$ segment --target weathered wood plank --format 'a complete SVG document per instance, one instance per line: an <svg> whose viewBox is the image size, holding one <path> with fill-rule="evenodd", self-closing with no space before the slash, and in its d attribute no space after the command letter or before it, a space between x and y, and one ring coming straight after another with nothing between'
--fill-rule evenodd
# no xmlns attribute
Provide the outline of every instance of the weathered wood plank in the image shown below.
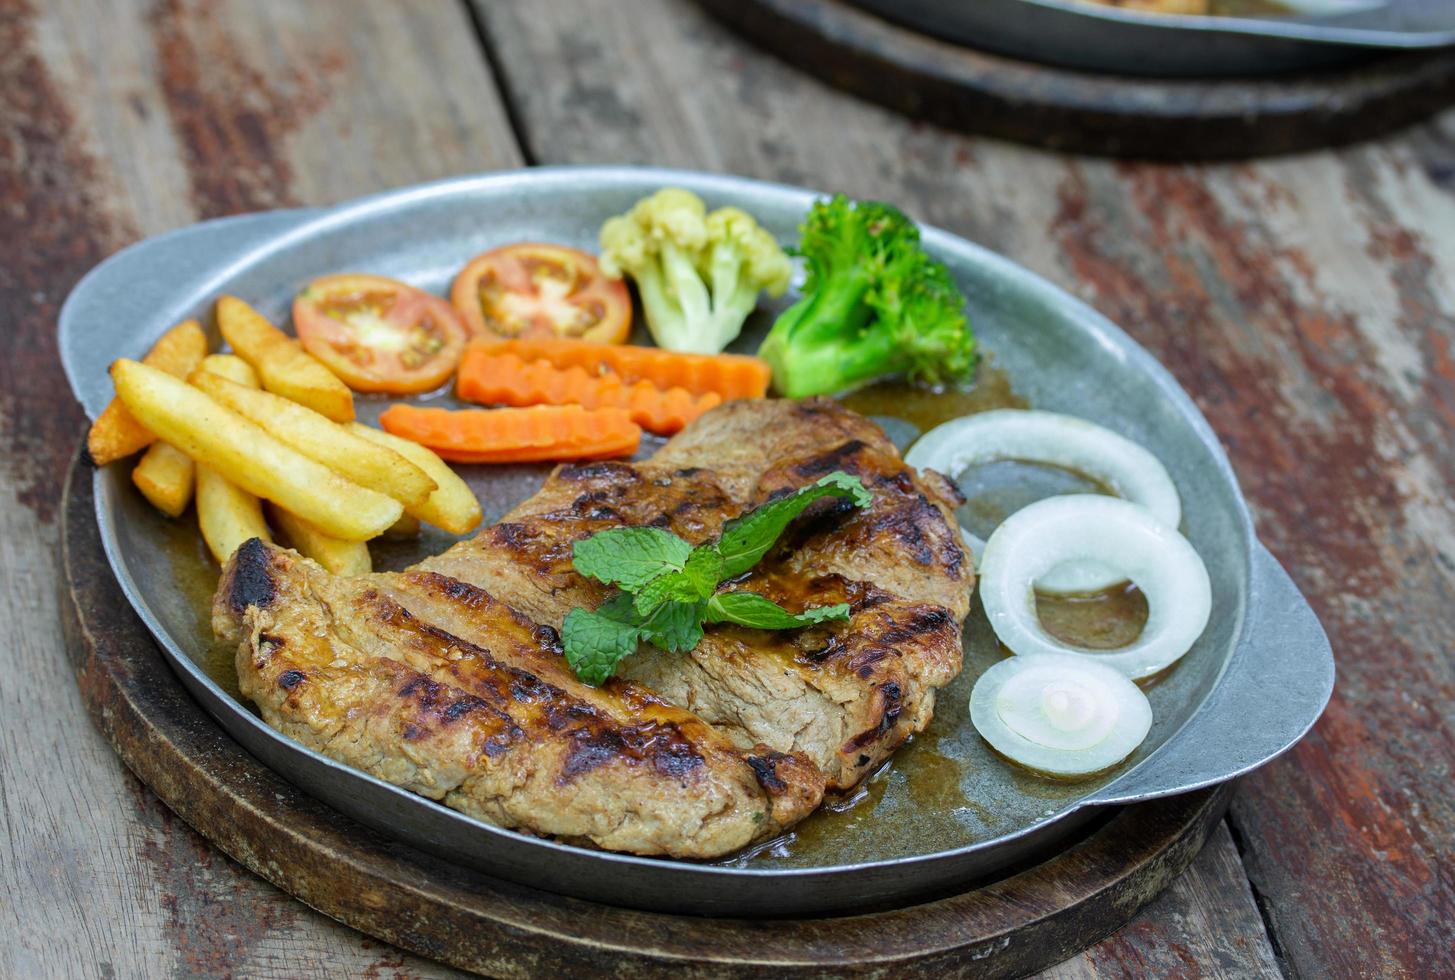
<svg viewBox="0 0 1455 980"><path fill-rule="evenodd" d="M0 703L0 933L0 976L223 976L444 975L429 964L367 939L312 912L220 855L172 815L121 766L86 718L61 649L56 601L55 514L61 480L83 423L55 360L54 325L59 304L76 279L108 253L140 236L209 216L243 209L332 201L402 183L518 163L519 155L466 15L452 0L403 5L381 0L308 4L229 2L97 3L0 0L0 208L8 230L0 242L0 495Z"/></svg>
<svg viewBox="0 0 1455 980"><path fill-rule="evenodd" d="M1224 823L1216 830L1193 865L1124 929L1086 952L1040 974L1040 980L1102 980L1124 978L1195 976L1233 980L1280 977L1280 973L1255 906L1233 840Z"/></svg>
<svg viewBox="0 0 1455 980"><path fill-rule="evenodd" d="M1332 636L1342 676L1327 718L1293 754L1249 780L1234 809L1248 864L1294 974L1421 976L1453 947L1455 799L1448 791L1454 744L1455 619L1447 612L1455 585L1455 458L1446 435L1455 419L1455 113L1393 139L1350 149L1245 165L1189 167L1068 159L910 123L823 87L735 40L683 1L640 0L631 17L611 16L602 0L559 0L525 9L478 1L530 151L541 162L633 161L731 171L901 202L919 216L995 248L1075 291L1130 330L1171 368L1221 433L1254 506L1262 535L1310 597Z"/></svg>

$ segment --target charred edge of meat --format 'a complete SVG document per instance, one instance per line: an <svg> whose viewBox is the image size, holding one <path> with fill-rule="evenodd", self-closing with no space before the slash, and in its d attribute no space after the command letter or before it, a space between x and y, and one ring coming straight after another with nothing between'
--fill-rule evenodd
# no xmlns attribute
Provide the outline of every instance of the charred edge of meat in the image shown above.
<svg viewBox="0 0 1455 980"><path fill-rule="evenodd" d="M440 573L425 571L404 572L403 577L474 612L495 608L507 613L513 622L531 635L537 643L554 653L561 654L559 634L554 628L534 622L511 606L502 602L477 586Z"/></svg>
<svg viewBox="0 0 1455 980"><path fill-rule="evenodd" d="M845 750L852 751L863 749L877 741L894 728L903 710L903 694L899 684L895 682L888 682L878 687L878 693L882 698L883 707L878 724L874 727L858 734L845 745Z"/></svg>
<svg viewBox="0 0 1455 980"><path fill-rule="evenodd" d="M966 503L967 498L957 485L947 476L933 469L919 469L920 480L936 495L942 498L947 505L952 508L957 507Z"/></svg>
<svg viewBox="0 0 1455 980"><path fill-rule="evenodd" d="M243 543L233 555L228 600L230 609L239 616L250 607L268 608L276 597L276 587L272 577L272 559L268 546L257 536Z"/></svg>
<svg viewBox="0 0 1455 980"><path fill-rule="evenodd" d="M307 676L304 671L294 668L286 671L279 675L276 683L285 690L291 691L305 680Z"/></svg>
<svg viewBox="0 0 1455 980"><path fill-rule="evenodd" d="M751 755L746 757L747 762L754 772L757 779L762 787L772 793L780 793L787 789L788 783L780 777L777 770L780 765L786 762L795 767L801 763L792 756L779 752L770 750L759 755Z"/></svg>

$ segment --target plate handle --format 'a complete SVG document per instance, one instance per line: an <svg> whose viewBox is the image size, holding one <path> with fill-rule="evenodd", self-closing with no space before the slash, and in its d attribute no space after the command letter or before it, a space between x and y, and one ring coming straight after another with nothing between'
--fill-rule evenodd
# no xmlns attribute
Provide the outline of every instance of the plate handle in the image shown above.
<svg viewBox="0 0 1455 980"><path fill-rule="evenodd" d="M1260 543L1255 545L1248 612L1240 641L1223 677L1194 715L1157 753L1086 801L1093 803L1127 803L1180 793L1232 779L1269 762L1295 744L1317 721L1332 694L1336 667L1329 641L1313 610L1276 558Z"/></svg>
<svg viewBox="0 0 1455 980"><path fill-rule="evenodd" d="M311 209L292 209L238 215L209 220L141 240L112 255L88 272L70 292L60 311L58 340L63 367L76 397L89 417L94 419L115 394L106 369L110 360L96 352L114 350L116 323L127 324L127 354L140 357L165 330L194 311L171 308L172 296L191 278L209 273L220 254L236 253L269 239L318 213Z"/></svg>

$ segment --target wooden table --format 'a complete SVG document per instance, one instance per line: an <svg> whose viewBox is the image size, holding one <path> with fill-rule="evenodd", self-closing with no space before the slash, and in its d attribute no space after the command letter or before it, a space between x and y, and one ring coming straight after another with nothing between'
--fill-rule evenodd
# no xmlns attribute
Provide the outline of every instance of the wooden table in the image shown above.
<svg viewBox="0 0 1455 980"><path fill-rule="evenodd" d="M333 0L329 2L0 0L0 479L8 502L0 516L0 976L440 976L447 970L369 940L313 912L230 862L176 819L122 767L86 719L59 644L55 521L60 481L84 425L56 362L54 324L62 298L87 268L130 241L203 218L256 209L326 203L433 177L536 163L637 162L720 170L884 198L999 251L1073 290L1125 327L1170 366L1225 440L1267 542L1310 597L1330 632L1340 664L1339 690L1323 722L1292 754L1246 780L1226 821L1190 872L1118 935L1049 972L1049 976L1433 976L1455 948L1455 612L1455 447L1455 113L1373 145L1253 164L1188 167L1067 158L916 125L829 90L733 38L683 0L478 0Z"/></svg>

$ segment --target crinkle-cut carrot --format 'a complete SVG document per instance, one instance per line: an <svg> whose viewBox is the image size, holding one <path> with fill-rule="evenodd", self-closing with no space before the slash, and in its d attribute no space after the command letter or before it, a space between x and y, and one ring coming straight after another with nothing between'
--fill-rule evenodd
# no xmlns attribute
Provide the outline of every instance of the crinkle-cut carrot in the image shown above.
<svg viewBox="0 0 1455 980"><path fill-rule="evenodd" d="M477 345L499 354L513 354L526 361L545 360L560 368L581 367L591 374L615 373L628 383L647 381L662 389L681 387L695 395L716 393L724 400L765 397L771 378L771 370L765 362L755 357L729 354L706 355L678 353L655 348L555 339L514 339L501 341L478 341Z"/></svg>
<svg viewBox="0 0 1455 980"><path fill-rule="evenodd" d="M472 347L465 355L458 369L457 392L461 398L482 404L518 406L578 404L587 409L615 407L627 409L633 422L651 432L671 436L723 400L716 392L696 396L680 386L664 390L646 380L628 384L617 374L592 375L583 367L560 368L544 360L525 361L515 354L496 353L493 347Z"/></svg>
<svg viewBox="0 0 1455 980"><path fill-rule="evenodd" d="M578 405L482 410L451 410L395 404L380 415L380 423L387 432L424 445L447 461L491 463L596 459L629 456L637 450L642 432L623 408L586 409Z"/></svg>

